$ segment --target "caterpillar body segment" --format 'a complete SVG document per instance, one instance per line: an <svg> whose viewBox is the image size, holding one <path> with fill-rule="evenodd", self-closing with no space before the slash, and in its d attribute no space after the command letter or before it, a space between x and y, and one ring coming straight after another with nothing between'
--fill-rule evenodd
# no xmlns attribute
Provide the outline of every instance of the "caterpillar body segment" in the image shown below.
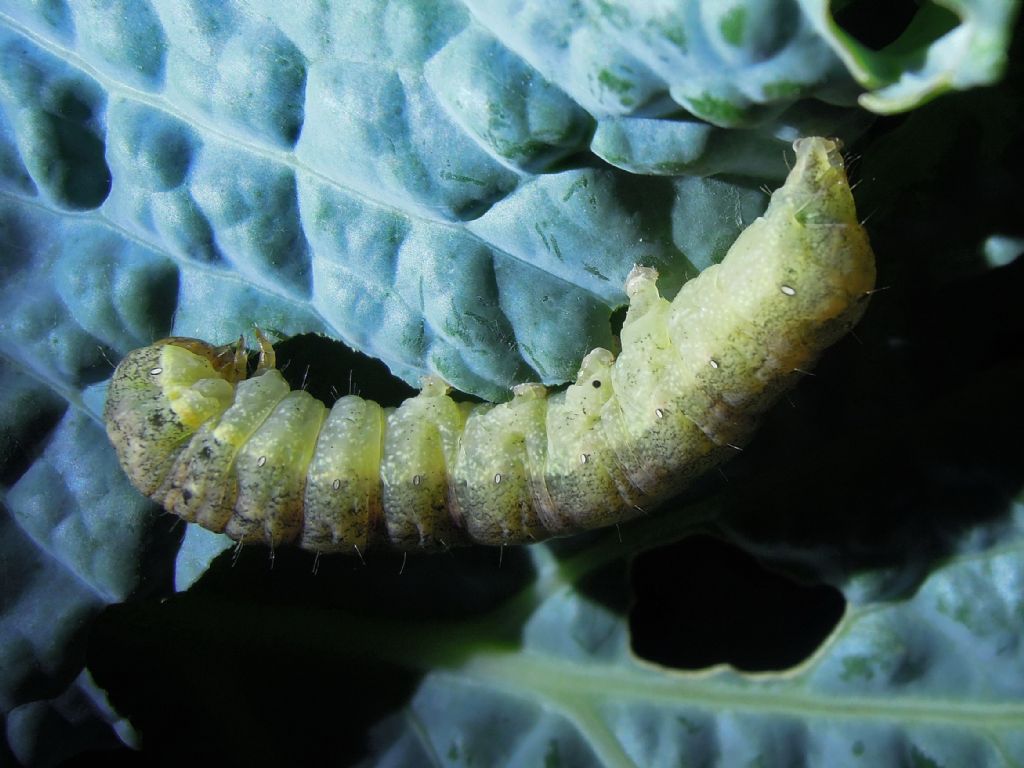
<svg viewBox="0 0 1024 768"><path fill-rule="evenodd" d="M874 257L857 217L837 142L816 138L797 141L797 164L762 216L742 233L723 261L685 284L671 303L658 294L655 270L636 266L625 285L630 303L621 333L621 353L596 348L584 358L576 382L551 396L538 384L519 385L509 403L473 406L452 401L442 380L427 376L421 392L394 410L355 396L341 397L330 410L303 390L291 391L275 367L272 347L261 338L261 361L254 376L246 378L242 344L217 347L192 339L170 338L127 355L113 374L105 412L108 434L132 483L172 513L242 541L297 544L311 550L359 553L381 545L404 550L435 550L474 542L495 545L529 542L626 521L678 491L695 476L729 457L749 439L759 417L833 342L858 322L874 284Z"/></svg>

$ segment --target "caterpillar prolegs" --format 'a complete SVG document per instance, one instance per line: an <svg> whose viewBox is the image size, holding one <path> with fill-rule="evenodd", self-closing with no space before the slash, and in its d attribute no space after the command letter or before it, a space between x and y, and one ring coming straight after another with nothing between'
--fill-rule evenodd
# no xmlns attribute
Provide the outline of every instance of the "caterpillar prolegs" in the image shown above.
<svg viewBox="0 0 1024 768"><path fill-rule="evenodd" d="M341 397L330 410L303 390L292 391L274 365L273 348L260 336L260 365L248 379L243 344L216 347L195 339L169 338L128 354L114 372L105 409L107 432L133 485L172 513L243 542L294 543L311 550L359 553L380 545L406 550L433 550L474 542L497 545L529 542L626 521L680 490L689 480L729 456L750 437L759 415L860 318L875 280L874 256L857 217L837 142L812 137L795 142L796 164L764 214L741 233L723 261L685 284L671 304L658 294L654 269L636 266L625 283L630 305L621 331L621 353L596 348L584 358L575 383L550 396L540 384L520 384L509 402L497 405L455 403L440 378L426 376L420 393L393 410L355 396Z"/></svg>

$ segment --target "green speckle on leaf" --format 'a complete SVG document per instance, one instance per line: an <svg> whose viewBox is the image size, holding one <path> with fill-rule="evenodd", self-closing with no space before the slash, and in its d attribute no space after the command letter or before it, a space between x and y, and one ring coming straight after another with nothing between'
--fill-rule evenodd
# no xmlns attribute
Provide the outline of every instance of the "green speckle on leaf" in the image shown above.
<svg viewBox="0 0 1024 768"><path fill-rule="evenodd" d="M482 326L486 326L494 322L490 320L479 314L475 312L471 311L467 311L465 316L474 320Z"/></svg>
<svg viewBox="0 0 1024 768"><path fill-rule="evenodd" d="M548 743L548 747L544 757L544 768L560 768L562 764L562 761L557 740L551 739Z"/></svg>
<svg viewBox="0 0 1024 768"><path fill-rule="evenodd" d="M732 8L723 15L720 22L720 29L723 39L727 42L738 47L742 44L747 20L747 11L745 7L741 6L737 6Z"/></svg>
<svg viewBox="0 0 1024 768"><path fill-rule="evenodd" d="M482 187L486 187L489 185L486 181L461 174L445 171L441 171L439 174L443 179L476 185Z"/></svg>
<svg viewBox="0 0 1024 768"><path fill-rule="evenodd" d="M458 338L470 344L472 340L472 335L466 325L462 317L450 317L445 319L444 324L445 332L451 336Z"/></svg>
<svg viewBox="0 0 1024 768"><path fill-rule="evenodd" d="M771 101L781 101L798 98L803 90L804 86L797 82L783 81L769 82L764 85L762 91L765 98Z"/></svg>
<svg viewBox="0 0 1024 768"><path fill-rule="evenodd" d="M693 734L701 730L701 725L693 722L688 718L681 716L677 716L676 720L683 729L689 734Z"/></svg>
<svg viewBox="0 0 1024 768"><path fill-rule="evenodd" d="M553 254L558 260L563 261L564 257L562 251L560 247L557 239L553 233L549 238L550 245Z"/></svg>
<svg viewBox="0 0 1024 768"><path fill-rule="evenodd" d="M587 177L581 177L574 181L567 189L561 198L562 202L566 202L571 199L576 192L587 188L589 184Z"/></svg>
<svg viewBox="0 0 1024 768"><path fill-rule="evenodd" d="M598 81L606 88L619 95L623 104L629 106L634 102L627 96L634 88L633 82L617 75L607 69L602 69L598 76Z"/></svg>
<svg viewBox="0 0 1024 768"><path fill-rule="evenodd" d="M746 112L732 103L707 94L689 100L689 108L697 116L705 119L717 125L732 125L742 122Z"/></svg>
<svg viewBox="0 0 1024 768"><path fill-rule="evenodd" d="M551 251L551 246L546 235L543 230L542 223L540 222L535 222L533 226L534 230L540 238L546 250Z"/></svg>
<svg viewBox="0 0 1024 768"><path fill-rule="evenodd" d="M600 14L608 23L617 28L627 28L631 23L628 7L620 3L607 0L596 0L596 4Z"/></svg>
<svg viewBox="0 0 1024 768"><path fill-rule="evenodd" d="M660 161L654 164L654 170L661 175L681 175L685 173L689 166L687 163L675 161Z"/></svg>
<svg viewBox="0 0 1024 768"><path fill-rule="evenodd" d="M840 676L844 680L860 679L869 680L873 678L875 674L871 660L867 657L863 656L848 656L842 659L842 672Z"/></svg>
<svg viewBox="0 0 1024 768"><path fill-rule="evenodd" d="M687 36L684 27L680 25L668 24L659 27L661 33L666 39L672 43L681 51L685 52L687 49Z"/></svg>
<svg viewBox="0 0 1024 768"><path fill-rule="evenodd" d="M914 768L943 768L942 764L939 763L925 754L915 746L912 745L910 750L911 764Z"/></svg>

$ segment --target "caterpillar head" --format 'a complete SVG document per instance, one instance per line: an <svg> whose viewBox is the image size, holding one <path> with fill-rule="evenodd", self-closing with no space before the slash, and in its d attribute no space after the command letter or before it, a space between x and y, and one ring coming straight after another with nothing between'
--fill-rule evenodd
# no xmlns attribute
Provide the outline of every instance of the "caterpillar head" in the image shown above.
<svg viewBox="0 0 1024 768"><path fill-rule="evenodd" d="M165 474L177 446L207 420L223 412L234 399L234 386L246 377L247 355L242 341L228 345L216 346L192 338L170 337L130 353L119 364L110 382L104 413L107 432L133 484L148 495L156 488Z"/></svg>

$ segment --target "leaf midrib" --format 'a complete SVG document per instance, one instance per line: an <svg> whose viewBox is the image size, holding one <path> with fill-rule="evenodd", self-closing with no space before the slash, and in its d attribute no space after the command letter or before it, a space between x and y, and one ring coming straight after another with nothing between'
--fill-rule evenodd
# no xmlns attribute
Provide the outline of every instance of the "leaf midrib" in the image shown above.
<svg viewBox="0 0 1024 768"><path fill-rule="evenodd" d="M527 651L512 653L480 653L457 670L439 671L435 674L487 683L519 697L534 698L541 695L560 708L571 711L587 702L604 699L628 700L717 711L732 710L758 714L789 715L807 720L833 719L876 720L947 726L977 731L1019 728L1024 720L1024 702L996 701L990 703L934 697L887 695L883 697L812 693L805 690L780 688L776 683L786 681L781 675L770 680L745 679L731 669L721 666L697 674L658 669L657 674L641 673L627 666L596 663L584 664ZM730 674L746 685L715 680L723 674Z"/></svg>

